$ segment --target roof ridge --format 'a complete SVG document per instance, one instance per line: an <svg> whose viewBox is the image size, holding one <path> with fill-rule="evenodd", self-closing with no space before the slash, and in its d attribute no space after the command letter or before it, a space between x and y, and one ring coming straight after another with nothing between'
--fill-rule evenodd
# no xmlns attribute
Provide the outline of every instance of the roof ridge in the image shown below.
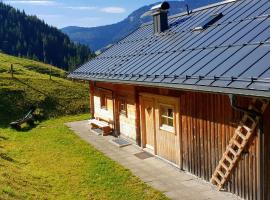
<svg viewBox="0 0 270 200"><path fill-rule="evenodd" d="M192 11L189 15L186 11L184 12L183 12L173 15L169 16L169 19L177 18L178 17L190 15L196 12L197 12L211 8L212 8L226 4L238 1L245 1L243 0L226 0L216 3L211 4L197 8L193 10ZM153 22L151 21L149 22L143 23L140 27L148 26L149 25L153 24Z"/></svg>
<svg viewBox="0 0 270 200"><path fill-rule="evenodd" d="M269 18L270 16L270 14L265 14L261 15L252 17L248 17L246 18L240 19L229 21L225 23L217 23L213 25L209 26L210 27L218 26L223 24L238 23L244 21L250 20L254 20L264 18ZM154 36L149 36L151 37L145 37L138 39L123 41L119 41L118 44L122 44L134 42L139 41L147 40L152 38ZM176 33L170 32L166 32L168 33L161 35L161 34L159 35L163 37L164 36L173 35ZM190 29L185 29L181 31L182 33L187 32L193 30L192 28L188 28Z"/></svg>

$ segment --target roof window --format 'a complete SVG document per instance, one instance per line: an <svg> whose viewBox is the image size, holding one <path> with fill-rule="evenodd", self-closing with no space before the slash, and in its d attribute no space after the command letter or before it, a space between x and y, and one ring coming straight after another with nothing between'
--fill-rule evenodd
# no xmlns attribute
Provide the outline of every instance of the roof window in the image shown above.
<svg viewBox="0 0 270 200"><path fill-rule="evenodd" d="M194 31L198 31L205 30L207 28L212 25L224 16L222 13L218 13L214 14L209 17L198 26L193 29Z"/></svg>

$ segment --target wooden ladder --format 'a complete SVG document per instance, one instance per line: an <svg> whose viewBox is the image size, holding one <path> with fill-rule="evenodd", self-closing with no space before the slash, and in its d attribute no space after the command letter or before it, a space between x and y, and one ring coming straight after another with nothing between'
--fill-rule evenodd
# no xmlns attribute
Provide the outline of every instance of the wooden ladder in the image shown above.
<svg viewBox="0 0 270 200"><path fill-rule="evenodd" d="M214 172L210 181L212 184L217 186L218 190L221 190L225 183L228 181L233 170L236 166L241 156L241 154L246 147L258 124L259 120L259 115L254 118L249 115L245 113L242 118L240 123L229 143L224 154L219 162L219 163ZM251 111L258 113L263 114L268 105L268 101L261 99L253 99L248 108Z"/></svg>

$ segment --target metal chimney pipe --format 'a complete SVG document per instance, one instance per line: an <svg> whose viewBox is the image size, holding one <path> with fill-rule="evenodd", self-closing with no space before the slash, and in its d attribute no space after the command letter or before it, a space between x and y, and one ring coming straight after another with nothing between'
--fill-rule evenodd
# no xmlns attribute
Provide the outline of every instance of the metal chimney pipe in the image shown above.
<svg viewBox="0 0 270 200"><path fill-rule="evenodd" d="M158 34L165 31L169 28L168 21L168 11L170 7L169 3L168 2L164 2L151 8L153 19L153 26L154 34Z"/></svg>

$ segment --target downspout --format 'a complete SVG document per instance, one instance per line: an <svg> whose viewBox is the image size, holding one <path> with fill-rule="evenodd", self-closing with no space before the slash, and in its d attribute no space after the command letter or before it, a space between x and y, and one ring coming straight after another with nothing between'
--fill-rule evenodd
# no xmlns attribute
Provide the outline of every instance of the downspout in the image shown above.
<svg viewBox="0 0 270 200"><path fill-rule="evenodd" d="M259 169L258 177L259 175L258 182L258 192L259 190L258 196L258 200L263 200L265 199L264 186L265 186L264 181L264 175L265 177L264 170L264 137L263 128L263 124L262 115L259 120L258 131L258 144L259 142L258 149L258 171Z"/></svg>
<svg viewBox="0 0 270 200"><path fill-rule="evenodd" d="M261 113L259 113L242 108L237 105L237 100L235 95L231 94L230 93L229 97L231 105L234 110L242 112L249 115L254 118L258 117L259 118L258 123L258 159L257 163L258 175L258 191L257 196L258 200L264 200L264 150L263 148L264 144L263 125L263 121L262 119L263 117Z"/></svg>
<svg viewBox="0 0 270 200"><path fill-rule="evenodd" d="M95 88L103 90L108 91L112 94L113 106L113 128L115 136L119 136L119 134L118 134L116 129L117 125L116 124L116 119L115 104L115 93L114 91L110 89L97 86L96 87L96 82L94 82L94 86Z"/></svg>

